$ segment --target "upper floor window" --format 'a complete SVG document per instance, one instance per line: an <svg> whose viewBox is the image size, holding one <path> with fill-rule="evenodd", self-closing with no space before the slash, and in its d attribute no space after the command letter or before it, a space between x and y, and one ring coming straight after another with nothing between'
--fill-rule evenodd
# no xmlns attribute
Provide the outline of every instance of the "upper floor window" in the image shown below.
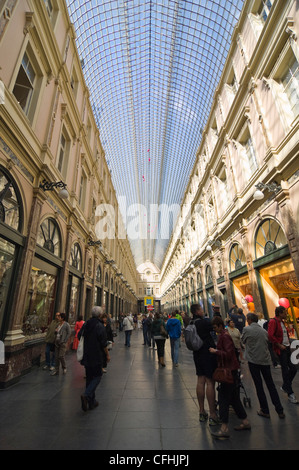
<svg viewBox="0 0 299 470"><path fill-rule="evenodd" d="M36 73L31 61L27 53L25 51L22 61L16 80L13 90L13 93L18 101L18 102L26 115L29 113L30 106L32 99L36 82Z"/></svg>
<svg viewBox="0 0 299 470"><path fill-rule="evenodd" d="M81 271L82 265L82 255L80 245L77 243L76 243L72 246L71 250L70 259L70 265L75 268L79 271Z"/></svg>
<svg viewBox="0 0 299 470"><path fill-rule="evenodd" d="M16 230L21 231L22 227L22 208L21 199L17 187L7 171L0 169L0 221L6 224L12 228Z"/></svg>
<svg viewBox="0 0 299 470"><path fill-rule="evenodd" d="M230 271L233 271L238 269L245 265L246 265L246 259L245 254L241 246L237 243L234 243L230 251L229 259Z"/></svg>
<svg viewBox="0 0 299 470"><path fill-rule="evenodd" d="M245 124L238 138L238 141L241 146L239 149L239 154L241 161L243 165L245 174L250 177L258 167L255 148L248 126Z"/></svg>
<svg viewBox="0 0 299 470"><path fill-rule="evenodd" d="M209 264L206 268L206 284L209 284L213 282L213 280L212 269L210 265Z"/></svg>
<svg viewBox="0 0 299 470"><path fill-rule="evenodd" d="M258 13L262 21L265 22L267 19L269 15L271 7L272 7L272 1L268 0L262 0L260 6L258 10Z"/></svg>
<svg viewBox="0 0 299 470"><path fill-rule="evenodd" d="M56 20L58 13L59 8L58 10L57 0L44 0L44 4L50 21L54 28Z"/></svg>
<svg viewBox="0 0 299 470"><path fill-rule="evenodd" d="M102 267L98 266L96 272L96 281L99 283L101 283L102 277L101 268Z"/></svg>
<svg viewBox="0 0 299 470"><path fill-rule="evenodd" d="M80 184L79 197L79 204L82 210L84 210L85 206L86 195L87 185L87 179L86 175L83 170L82 172Z"/></svg>
<svg viewBox="0 0 299 470"><path fill-rule="evenodd" d="M283 87L285 93L289 101L293 115L296 117L299 112L299 64L294 55L289 61L287 65L286 69L281 79L281 83Z"/></svg>
<svg viewBox="0 0 299 470"><path fill-rule="evenodd" d="M50 18L52 17L53 13L53 8L52 1L50 0L44 0L44 3L48 14Z"/></svg>
<svg viewBox="0 0 299 470"><path fill-rule="evenodd" d="M63 176L64 177L66 177L68 165L68 161L70 148L70 140L67 134L65 129L63 129L60 138L58 153L57 167Z"/></svg>
<svg viewBox="0 0 299 470"><path fill-rule="evenodd" d="M257 167L257 163L256 158L255 151L252 140L251 136L248 136L247 140L244 142L244 146L248 160L250 171L251 169L251 173L253 173Z"/></svg>

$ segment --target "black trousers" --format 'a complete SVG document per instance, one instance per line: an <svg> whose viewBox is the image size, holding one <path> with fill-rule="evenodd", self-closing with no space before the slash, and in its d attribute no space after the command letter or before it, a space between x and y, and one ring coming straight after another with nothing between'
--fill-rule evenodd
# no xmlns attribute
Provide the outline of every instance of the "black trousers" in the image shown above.
<svg viewBox="0 0 299 470"><path fill-rule="evenodd" d="M283 413L283 408L279 396L272 377L270 365L261 365L255 364L248 362L249 369L255 386L260 406L262 412L269 414L269 408L268 403L264 389L263 384L263 379L267 387L273 404L277 413Z"/></svg>
<svg viewBox="0 0 299 470"><path fill-rule="evenodd" d="M288 394L289 395L293 393L292 384L292 382L297 372L297 367L291 361L291 352L290 347L280 351L279 360L281 367L282 376L283 380L283 384L282 387Z"/></svg>
<svg viewBox="0 0 299 470"><path fill-rule="evenodd" d="M243 420L247 418L246 412L241 402L240 395L240 385L239 380L238 371L232 371L234 378L234 383L232 384L221 383L219 387L218 396L219 412L219 416L222 422L226 424L229 422L229 406L231 405L239 419Z"/></svg>
<svg viewBox="0 0 299 470"><path fill-rule="evenodd" d="M155 340L157 347L157 352L158 358L163 357L164 357L165 351L165 339L155 339Z"/></svg>

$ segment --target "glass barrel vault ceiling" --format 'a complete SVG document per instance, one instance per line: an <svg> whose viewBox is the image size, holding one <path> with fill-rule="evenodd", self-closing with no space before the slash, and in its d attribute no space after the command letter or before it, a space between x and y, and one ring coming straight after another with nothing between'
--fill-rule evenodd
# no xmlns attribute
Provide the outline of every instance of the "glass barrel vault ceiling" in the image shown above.
<svg viewBox="0 0 299 470"><path fill-rule="evenodd" d="M195 162L196 154L209 113L214 93L221 75L230 44L231 36L240 14L244 0L120 0L116 1L98 0L66 0L71 20L74 24L77 36L77 45L102 143L129 237L137 268L146 261L151 261L160 269L172 230L162 229L163 218L160 211L158 220L153 220L154 206L168 208L181 204L191 171ZM176 217L169 217L170 225L174 223ZM142 209L137 212L137 203Z"/></svg>

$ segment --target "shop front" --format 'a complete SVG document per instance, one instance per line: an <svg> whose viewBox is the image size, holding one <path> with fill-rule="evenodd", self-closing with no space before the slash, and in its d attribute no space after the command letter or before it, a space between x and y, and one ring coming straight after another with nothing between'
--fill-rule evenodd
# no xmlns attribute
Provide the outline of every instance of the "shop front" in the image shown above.
<svg viewBox="0 0 299 470"><path fill-rule="evenodd" d="M232 296L233 304L239 306L237 307L242 308L245 314L250 312L254 310L254 306L253 302L247 302L246 298L248 298L248 296L252 296L252 285L249 278L245 255L244 251L242 247L239 243L234 243L230 249L229 258L229 280L230 278Z"/></svg>
<svg viewBox="0 0 299 470"><path fill-rule="evenodd" d="M6 332L8 327L12 301L14 296L12 294L15 288L18 269L25 240L22 235L23 221L23 207L21 197L16 183L10 173L0 165L0 263L0 340L4 341Z"/></svg>
<svg viewBox="0 0 299 470"><path fill-rule="evenodd" d="M282 228L276 219L266 219L260 226L257 231L255 242L256 258L253 264L255 269L261 296L264 312L266 312L266 317L271 318L275 316L275 309L279 304L288 307L288 313L287 324L290 336L294 338L298 337L299 300L299 287L292 259L289 250L286 237Z"/></svg>

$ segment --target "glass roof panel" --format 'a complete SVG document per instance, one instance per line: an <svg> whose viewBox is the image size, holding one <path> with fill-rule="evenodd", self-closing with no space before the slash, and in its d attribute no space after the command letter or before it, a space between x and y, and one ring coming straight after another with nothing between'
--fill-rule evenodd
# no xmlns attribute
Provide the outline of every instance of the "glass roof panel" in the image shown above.
<svg viewBox="0 0 299 470"><path fill-rule="evenodd" d="M201 139L201 134L208 118L214 93L220 77L230 45L231 36L240 14L244 0L121 0L116 1L98 0L66 0L70 16L76 30L79 55L84 62L84 73L107 161L112 174L113 183L121 205L122 213L137 266L147 261L153 262L157 267L161 267L176 216L167 217L167 209L181 204ZM155 219L155 209L163 206L165 210L159 212L159 217Z"/></svg>

